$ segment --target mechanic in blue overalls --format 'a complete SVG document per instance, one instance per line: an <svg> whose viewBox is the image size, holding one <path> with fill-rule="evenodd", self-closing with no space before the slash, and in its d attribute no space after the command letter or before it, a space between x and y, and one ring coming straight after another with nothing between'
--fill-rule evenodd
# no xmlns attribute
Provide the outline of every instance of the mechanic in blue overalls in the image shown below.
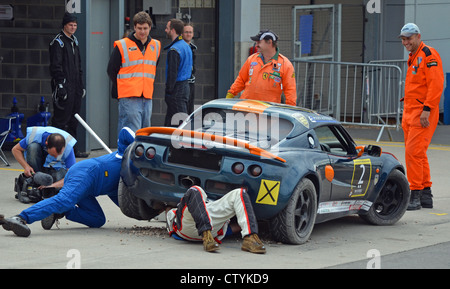
<svg viewBox="0 0 450 289"><path fill-rule="evenodd" d="M95 197L102 195L108 195L114 203L118 204L118 187L120 176L122 157L125 150L134 140L135 134L128 128L124 128L119 132L118 151L110 154L76 163L67 173L64 180L64 185L58 194L50 198L41 201L23 211L18 215L0 220L4 229L13 231L17 236L24 237L28 237L31 231L27 225L39 220L47 220L42 223L44 229L50 229L56 220L64 216L69 220L80 223L93 228L98 228L104 225L106 221L105 215Z"/></svg>

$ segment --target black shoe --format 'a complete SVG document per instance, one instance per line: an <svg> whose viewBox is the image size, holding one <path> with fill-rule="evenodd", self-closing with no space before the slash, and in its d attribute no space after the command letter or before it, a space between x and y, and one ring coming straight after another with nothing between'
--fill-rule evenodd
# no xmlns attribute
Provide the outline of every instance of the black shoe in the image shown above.
<svg viewBox="0 0 450 289"><path fill-rule="evenodd" d="M59 223L59 221L58 220L64 216L61 214L51 214L51 215L41 220L41 226L42 226L44 230L50 230L55 222Z"/></svg>
<svg viewBox="0 0 450 289"><path fill-rule="evenodd" d="M420 210L421 208L421 204L420 200L421 190L411 190L411 193L410 202L407 208L408 211L416 210Z"/></svg>
<svg viewBox="0 0 450 289"><path fill-rule="evenodd" d="M6 222L5 221L4 215L0 214L0 225L2 225Z"/></svg>
<svg viewBox="0 0 450 289"><path fill-rule="evenodd" d="M90 153L86 152L84 152L76 151L75 153L75 157L78 158L86 158L88 157Z"/></svg>
<svg viewBox="0 0 450 289"><path fill-rule="evenodd" d="M15 216L13 217L4 219L4 223L2 225L3 228L8 231L13 231L17 236L22 237L27 237L30 235L31 231L24 220L19 216Z"/></svg>
<svg viewBox="0 0 450 289"><path fill-rule="evenodd" d="M424 208L433 208L433 196L431 192L431 188L427 187L422 190L420 199L421 205Z"/></svg>

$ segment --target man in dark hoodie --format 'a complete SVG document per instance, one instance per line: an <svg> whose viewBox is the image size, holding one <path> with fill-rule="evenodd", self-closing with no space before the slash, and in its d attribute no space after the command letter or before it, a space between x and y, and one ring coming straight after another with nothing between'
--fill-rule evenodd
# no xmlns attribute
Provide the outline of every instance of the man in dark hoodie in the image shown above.
<svg viewBox="0 0 450 289"><path fill-rule="evenodd" d="M77 29L77 18L72 14L66 12L62 21L62 31L58 33L51 42L49 46L50 64L49 68L52 79L53 103L54 114L52 120L52 126L63 130L67 132L75 138L77 138L77 130L78 122L74 115L80 112L82 101L86 93L82 78L83 74L78 40L74 35ZM87 157L89 153L81 152L75 146L75 157Z"/></svg>
<svg viewBox="0 0 450 289"><path fill-rule="evenodd" d="M114 43L114 48L109 61L107 72L113 84L113 96L117 90L117 97L119 101L119 117L118 132L124 127L129 127L135 132L139 129L151 126L152 100L156 72L156 68L160 55L161 49L161 45L160 41L153 39L149 36L152 25L152 21L149 15L145 12L139 12L133 17L134 27L134 32L132 32L126 37Z"/></svg>

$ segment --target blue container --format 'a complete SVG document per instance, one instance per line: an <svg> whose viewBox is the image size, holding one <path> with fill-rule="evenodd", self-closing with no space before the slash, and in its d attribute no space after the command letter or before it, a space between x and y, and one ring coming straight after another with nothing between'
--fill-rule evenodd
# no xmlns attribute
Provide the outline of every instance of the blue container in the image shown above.
<svg viewBox="0 0 450 289"><path fill-rule="evenodd" d="M41 99L39 107L39 113L36 114L28 118L27 119L27 127L38 126L47 126L51 116L51 113L47 111L48 105L48 103L46 106L45 102L44 97L41 97Z"/></svg>

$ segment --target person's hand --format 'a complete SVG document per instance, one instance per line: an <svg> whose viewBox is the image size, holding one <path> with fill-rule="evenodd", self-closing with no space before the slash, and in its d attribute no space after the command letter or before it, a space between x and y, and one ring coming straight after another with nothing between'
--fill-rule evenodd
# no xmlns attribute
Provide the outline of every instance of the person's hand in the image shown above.
<svg viewBox="0 0 450 289"><path fill-rule="evenodd" d="M226 96L227 99L235 98L233 97L235 96L231 93L227 93Z"/></svg>
<svg viewBox="0 0 450 289"><path fill-rule="evenodd" d="M24 174L26 177L30 177L34 175L35 174L34 169L30 166L26 166L28 167L24 168Z"/></svg>
<svg viewBox="0 0 450 289"><path fill-rule="evenodd" d="M57 91L56 96L59 101L65 101L67 98L67 92L63 85L61 84L59 84L57 88Z"/></svg>
<svg viewBox="0 0 450 289"><path fill-rule="evenodd" d="M420 118L420 122L422 127L425 128L429 127L430 123L429 122L430 111L423 111L421 114Z"/></svg>

